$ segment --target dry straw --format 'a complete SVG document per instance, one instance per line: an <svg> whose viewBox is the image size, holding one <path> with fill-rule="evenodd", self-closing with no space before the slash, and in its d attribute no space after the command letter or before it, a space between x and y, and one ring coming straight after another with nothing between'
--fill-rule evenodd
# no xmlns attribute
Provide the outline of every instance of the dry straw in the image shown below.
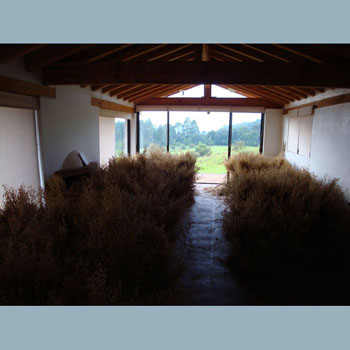
<svg viewBox="0 0 350 350"><path fill-rule="evenodd" d="M113 159L93 176L67 188L61 178L56 176L49 179L44 193L22 188L6 191L4 208L0 210L0 304L33 305L56 304L60 305L115 304L147 304L168 303L176 289L179 271L171 263L174 226L188 206L192 203L195 177L195 158L189 154L174 156L157 152L151 154Z"/></svg>

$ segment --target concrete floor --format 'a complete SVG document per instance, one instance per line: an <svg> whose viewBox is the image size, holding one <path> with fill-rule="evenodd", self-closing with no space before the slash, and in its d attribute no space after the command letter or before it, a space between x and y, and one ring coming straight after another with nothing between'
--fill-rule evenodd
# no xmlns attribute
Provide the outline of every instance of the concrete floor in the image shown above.
<svg viewBox="0 0 350 350"><path fill-rule="evenodd" d="M185 268L182 281L186 289L191 296L190 305L239 305L243 304L243 300L240 289L234 277L225 264L225 260L229 252L229 245L223 234L222 225L222 214L224 207L222 200L216 196L216 185L197 184L196 188L195 203L183 219L182 228L184 235L178 242L177 250L178 254L182 254Z"/></svg>

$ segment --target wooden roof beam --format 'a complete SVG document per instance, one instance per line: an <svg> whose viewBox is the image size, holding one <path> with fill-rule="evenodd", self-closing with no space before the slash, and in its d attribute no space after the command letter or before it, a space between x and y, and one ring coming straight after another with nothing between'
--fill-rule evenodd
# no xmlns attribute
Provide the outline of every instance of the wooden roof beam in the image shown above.
<svg viewBox="0 0 350 350"><path fill-rule="evenodd" d="M52 65L43 69L43 82L48 85L81 84L188 84L215 84L292 86L320 88L329 87L338 87L349 88L350 65L339 63L324 63L320 64L310 63L305 64L295 63L268 63L246 62L191 62L181 61L167 62L163 61L147 62L111 62L76 63L69 63Z"/></svg>
<svg viewBox="0 0 350 350"><path fill-rule="evenodd" d="M53 87L46 86L31 82L21 80L5 76L0 75L0 91L5 92L23 95L34 96L55 97L56 89Z"/></svg>
<svg viewBox="0 0 350 350"><path fill-rule="evenodd" d="M265 99L257 98L153 98L143 102L139 102L138 105L152 105L175 106L220 106L245 107L255 107L276 108L280 108L283 106L280 104L274 103Z"/></svg>

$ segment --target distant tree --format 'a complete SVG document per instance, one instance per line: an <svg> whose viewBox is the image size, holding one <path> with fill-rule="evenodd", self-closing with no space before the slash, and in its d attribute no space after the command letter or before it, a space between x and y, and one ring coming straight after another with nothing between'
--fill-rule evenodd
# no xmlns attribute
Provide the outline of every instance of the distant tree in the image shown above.
<svg viewBox="0 0 350 350"><path fill-rule="evenodd" d="M199 157L207 156L211 155L211 148L206 145L199 143L195 148L195 155Z"/></svg>

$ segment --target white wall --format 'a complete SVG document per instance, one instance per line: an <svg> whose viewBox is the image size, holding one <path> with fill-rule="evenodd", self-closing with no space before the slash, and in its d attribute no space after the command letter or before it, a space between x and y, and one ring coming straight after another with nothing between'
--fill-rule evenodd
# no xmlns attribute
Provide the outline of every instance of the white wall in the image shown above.
<svg viewBox="0 0 350 350"><path fill-rule="evenodd" d="M115 156L115 119L108 117L99 117L99 135L100 157L100 165L106 164L111 157Z"/></svg>
<svg viewBox="0 0 350 350"><path fill-rule="evenodd" d="M348 201L350 201L350 103L345 103L332 106L314 109L312 130L310 158L289 152L285 152L285 157L292 163L297 166L306 168L320 178L326 177L328 179L338 178L341 186L346 196ZM335 89L304 100L285 107L295 107L301 104L314 101L320 99L321 94L324 98L350 92L350 90L339 89ZM288 131L288 117L284 115L284 126L283 139L286 143Z"/></svg>
<svg viewBox="0 0 350 350"><path fill-rule="evenodd" d="M282 115L283 111L282 109L266 109L264 117L265 118L264 127L263 155L267 157L274 157L280 154L281 150L283 119Z"/></svg>
<svg viewBox="0 0 350 350"><path fill-rule="evenodd" d="M320 176L326 176L329 178L339 178L339 183L342 187L350 202L350 103L347 103L328 107L316 109L314 119L312 134L311 154L310 163L310 171Z"/></svg>
<svg viewBox="0 0 350 350"><path fill-rule="evenodd" d="M22 185L30 186L38 190L39 184L39 175L37 155L36 144L35 126L34 121L34 112L30 110L11 108L0 107L0 207L1 205L4 191L3 185L16 188Z"/></svg>
<svg viewBox="0 0 350 350"><path fill-rule="evenodd" d="M76 150L82 151L90 161L94 161L99 162L99 108L91 106L91 97L89 90L80 88L80 86L56 86L56 98L54 99L44 97L40 99L41 107L41 123L43 159L45 175L49 176L55 171L60 169L65 158L71 151Z"/></svg>

